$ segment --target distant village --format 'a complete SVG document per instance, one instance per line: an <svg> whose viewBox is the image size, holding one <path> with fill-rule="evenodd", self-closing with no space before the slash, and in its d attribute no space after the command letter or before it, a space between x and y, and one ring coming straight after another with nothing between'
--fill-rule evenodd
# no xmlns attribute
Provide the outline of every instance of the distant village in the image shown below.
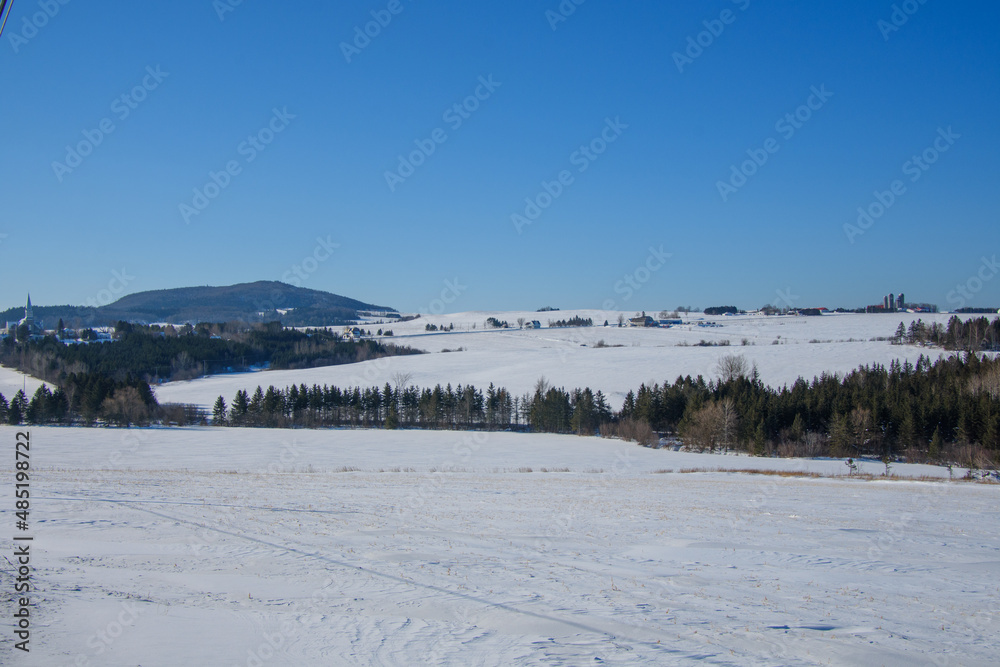
<svg viewBox="0 0 1000 667"><path fill-rule="evenodd" d="M741 310L732 305L704 308L703 315L724 317L738 315L761 316L787 315L798 316L818 316L829 313L937 313L939 308L935 304L907 302L903 293L889 293L878 303L855 309L817 307L797 308L766 305L756 310ZM0 330L0 338L15 338L19 340L38 339L51 335L68 342L94 342L114 340L114 327L91 327L78 330L64 328L61 319L55 328L46 329L42 321L35 318L29 293L25 307L24 317L19 320L6 322L6 327ZM603 326L668 328L684 324L705 327L719 327L719 323L701 318L693 318L694 309L680 307L672 311L659 311L657 318L643 311L630 318L620 314L614 322L604 321ZM376 334L357 325L344 326L339 336L344 340L357 341L370 337L393 336L392 330L380 330ZM391 322L402 322L420 317L419 315L403 316L395 312L358 312L359 315L371 317L380 316ZM568 321L548 320L548 327L595 326L590 320L572 318ZM522 329L539 329L544 327L540 320L520 318L516 325ZM486 321L486 328L509 328L509 324L492 319ZM428 323L426 330L432 332L449 330ZM545 307L537 312L559 312L559 308ZM989 312L993 309L976 309ZM682 320L682 314L688 317Z"/></svg>
<svg viewBox="0 0 1000 667"><path fill-rule="evenodd" d="M75 330L63 328L61 320L54 329L46 329L43 322L35 318L29 293L27 299L24 317L16 321L7 321L6 326L0 333L0 338L15 338L19 340L37 340L52 335L63 340L83 341L94 340L112 340L111 328L89 328L81 330Z"/></svg>

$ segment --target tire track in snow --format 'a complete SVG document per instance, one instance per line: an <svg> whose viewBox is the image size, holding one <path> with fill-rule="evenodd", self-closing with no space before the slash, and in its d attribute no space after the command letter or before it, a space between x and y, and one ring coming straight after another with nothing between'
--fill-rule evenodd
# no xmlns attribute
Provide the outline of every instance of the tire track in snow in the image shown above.
<svg viewBox="0 0 1000 667"><path fill-rule="evenodd" d="M64 496L47 499L86 502L100 502L122 505L130 509L246 541L295 556L308 558L346 569L391 581L408 587L419 588L445 597L456 598L481 606L562 626L569 629L600 635L616 645L621 640L644 645L678 657L688 655L686 651L669 648L659 643L654 637L640 638L625 634L638 628L603 618L607 624L617 626L621 631L614 632L584 623L548 614L518 608L508 604L492 601L476 595L451 590L431 584L423 583L341 560L297 546L279 544L265 539L220 528L189 519L174 516L148 508L132 506L138 504L202 504L181 502L120 500L103 498L81 498Z"/></svg>

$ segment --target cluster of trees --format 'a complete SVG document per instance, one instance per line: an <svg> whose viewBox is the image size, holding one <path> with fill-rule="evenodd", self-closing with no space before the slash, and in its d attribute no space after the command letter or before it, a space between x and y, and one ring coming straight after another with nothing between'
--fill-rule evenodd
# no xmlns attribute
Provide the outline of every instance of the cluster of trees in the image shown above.
<svg viewBox="0 0 1000 667"><path fill-rule="evenodd" d="M7 337L0 346L0 363L23 371L47 381L62 385L71 374L94 374L122 380L131 375L149 382L194 378L207 374L261 367L292 369L351 363L379 357L419 353L411 348L369 340L357 342L344 341L337 334L325 329L301 331L283 328L280 322L252 325L234 323L162 328L120 322L115 330L115 340L98 343L64 343L51 336L38 340L17 342Z"/></svg>
<svg viewBox="0 0 1000 667"><path fill-rule="evenodd" d="M578 316L574 316L567 319L562 319L553 321L549 319L548 326L551 327L588 327L593 326L593 322L592 318L582 318Z"/></svg>
<svg viewBox="0 0 1000 667"><path fill-rule="evenodd" d="M517 397L504 388L497 388L492 384L484 391L472 385L423 388L400 382L379 387L293 386L280 389L270 385L266 391L258 386L252 395L241 389L229 403L220 395L213 406L213 422L220 425L272 427L289 427L352 426L386 428L469 429L529 429L544 432L595 434L601 423L613 421L614 415L603 394L589 389L567 391L540 381L533 392Z"/></svg>
<svg viewBox="0 0 1000 667"><path fill-rule="evenodd" d="M940 323L926 324L920 319L911 322L908 328L901 321L892 339L894 344L929 345L939 346L948 350L969 351L1000 351L1000 318L995 318L991 321L984 317L963 320L953 315L944 327Z"/></svg>
<svg viewBox="0 0 1000 667"><path fill-rule="evenodd" d="M758 455L863 456L893 459L902 456L910 460L956 460L975 450L977 457L995 458L1000 449L1000 361L969 354L931 362L922 355L916 364L893 362L888 368L878 365L861 367L841 378L825 374L809 382L800 378L791 387L767 388L739 354L722 358L719 382L705 382L703 378L680 377L672 384L645 386L628 394L618 419L629 417L648 422L656 431L676 434L688 445L697 449L739 449Z"/></svg>
<svg viewBox="0 0 1000 667"><path fill-rule="evenodd" d="M702 347L726 347L731 345L730 339L721 339L708 341L704 339L700 339L698 343L693 344L693 346ZM677 345L683 347L689 345L685 341L682 341Z"/></svg>
<svg viewBox="0 0 1000 667"><path fill-rule="evenodd" d="M742 450L755 455L861 457L916 460L951 460L987 467L1000 451L1000 362L971 354L932 361L922 355L916 364L894 362L888 366L863 366L841 378L827 374L777 389L766 387L741 355L726 355L718 365L719 379L706 382L703 377L679 377L672 383L645 385L627 395L621 410L614 413L602 392L551 387L542 379L533 392L518 396L492 385L484 392L471 385L422 388L401 383L368 388L308 387L304 385L238 393L229 405L221 395L214 408L214 423L238 426L345 426L447 429L528 429L540 432L617 435L642 433L631 438L650 445L659 441L652 433L679 437L685 445L698 450Z"/></svg>
<svg viewBox="0 0 1000 667"><path fill-rule="evenodd" d="M446 326L444 325L439 326L434 324L429 323L425 325L425 331L431 332L440 331L450 331L454 330L454 324L452 323Z"/></svg>
<svg viewBox="0 0 1000 667"><path fill-rule="evenodd" d="M993 314L1000 313L1000 309L993 307L963 307L955 310L954 312L968 314Z"/></svg>
<svg viewBox="0 0 1000 667"><path fill-rule="evenodd" d="M117 381L103 375L74 373L69 376L63 386L52 390L46 385L40 386L29 401L23 390L19 390L9 402L0 393L0 422L11 424L92 424L99 419L122 426L143 425L158 417L159 407L148 384L132 377Z"/></svg>
<svg viewBox="0 0 1000 667"><path fill-rule="evenodd" d="M738 313L738 309L734 306L718 306L716 307L711 307L705 308L704 313L707 315L723 315L727 313L736 314Z"/></svg>
<svg viewBox="0 0 1000 667"><path fill-rule="evenodd" d="M509 323L505 320L501 321L496 318L491 316L486 319L485 323L488 328L500 328L504 329L509 328Z"/></svg>

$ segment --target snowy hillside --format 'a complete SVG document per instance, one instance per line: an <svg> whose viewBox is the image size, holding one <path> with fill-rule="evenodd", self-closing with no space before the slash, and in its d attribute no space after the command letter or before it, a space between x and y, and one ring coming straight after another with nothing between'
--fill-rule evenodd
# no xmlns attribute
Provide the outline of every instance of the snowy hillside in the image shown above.
<svg viewBox="0 0 1000 667"><path fill-rule="evenodd" d="M162 385L155 390L159 401L194 403L209 407L220 394L229 402L239 389L296 384L380 386L402 374L409 374L411 383L421 386L471 383L483 389L492 382L519 394L530 391L542 375L554 386L590 388L603 391L617 410L627 392L643 383L672 382L680 375L717 377L717 362L722 355L741 354L757 365L762 381L777 386L829 372L844 373L864 364L889 364L892 359L916 360L921 353L936 358L942 350L870 340L891 337L901 321L907 325L919 317L925 322L946 322L950 315L905 314L877 315L835 314L818 317L776 316L685 317L685 325L664 329L603 327L547 328L547 321L575 316L617 323L617 312L583 310L546 312L474 312L422 317L405 323L369 323L367 329L392 328L395 342L430 352L424 355L380 359L357 364L303 370L224 375ZM483 329L489 316L516 325L517 318L540 320L543 329ZM426 333L425 326L429 323L439 327L454 324L454 331ZM697 346L700 342L717 343L729 340L729 346ZM697 324L700 318L722 326L704 327Z"/></svg>
<svg viewBox="0 0 1000 667"><path fill-rule="evenodd" d="M32 627L32 653L18 656L7 637L0 645L0 664L48 665L481 665L684 664L994 664L998 643L999 558L1000 485L959 481L965 470L896 463L888 480L880 463L860 462L865 477L851 476L842 459L776 459L685 453L601 438L497 432L195 428L130 429L31 427ZM381 384L386 382L499 384L526 393L542 375L555 384L603 389L617 408L625 391L682 374L713 376L721 354L745 354L771 384L939 351L879 341L913 316L719 317L717 327L699 327L694 320L670 329L619 328L482 330L487 316L516 322L517 313L462 313L434 319L455 331L426 333L427 318L393 325L396 340L429 353L326 368L216 376L157 387L158 400L202 403L260 384ZM40 383L0 368L0 391L11 397L23 384L31 394ZM14 478L6 475L0 493L12 499ZM2 425L0 437L13 444L17 430ZM8 527L15 524L13 503L2 507ZM15 602L5 596L3 613L12 618ZM731 341L729 346L697 346L702 341ZM552 318L594 314L561 311Z"/></svg>
<svg viewBox="0 0 1000 667"><path fill-rule="evenodd" d="M565 436L439 432L32 428L35 597L32 653L15 657L8 637L0 645L0 663L31 665L484 665L683 664L846 665L995 664L999 575L998 486L967 483L760 476L719 472L682 473L682 469L756 466L842 474L843 462L747 459L650 450L617 441ZM899 465L896 472L918 476L932 469ZM5 476L0 493L12 497L12 477ZM13 443L14 429L0 426L0 438ZM6 525L13 526L12 509L4 507Z"/></svg>

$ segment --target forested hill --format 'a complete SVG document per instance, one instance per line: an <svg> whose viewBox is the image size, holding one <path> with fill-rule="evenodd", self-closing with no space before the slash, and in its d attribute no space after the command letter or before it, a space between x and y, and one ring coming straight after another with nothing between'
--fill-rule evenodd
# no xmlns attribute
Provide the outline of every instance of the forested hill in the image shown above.
<svg viewBox="0 0 1000 667"><path fill-rule="evenodd" d="M22 341L7 336L0 343L0 364L23 371L47 382L63 385L71 375L94 375L122 380L131 377L150 382L189 379L208 374L248 370L254 367L281 369L307 368L351 363L388 356L415 354L419 351L384 340L365 339L357 342L344 340L337 334L326 329L289 330L277 322L265 324L202 324L180 328L136 325L119 322L114 340L91 344L75 342L66 344L51 336Z"/></svg>
<svg viewBox="0 0 1000 667"><path fill-rule="evenodd" d="M275 281L259 281L220 287L193 287L148 291L128 295L106 305L99 305L95 302L82 306L34 306L34 316L49 328L55 327L60 319L70 328L111 325L120 320L147 323L157 322L177 324L239 320L249 322L263 322L281 320L286 326L323 326L343 324L356 319L358 311L388 311L393 309L366 303L328 292L298 287ZM0 312L0 322L20 320L24 314L23 305Z"/></svg>

